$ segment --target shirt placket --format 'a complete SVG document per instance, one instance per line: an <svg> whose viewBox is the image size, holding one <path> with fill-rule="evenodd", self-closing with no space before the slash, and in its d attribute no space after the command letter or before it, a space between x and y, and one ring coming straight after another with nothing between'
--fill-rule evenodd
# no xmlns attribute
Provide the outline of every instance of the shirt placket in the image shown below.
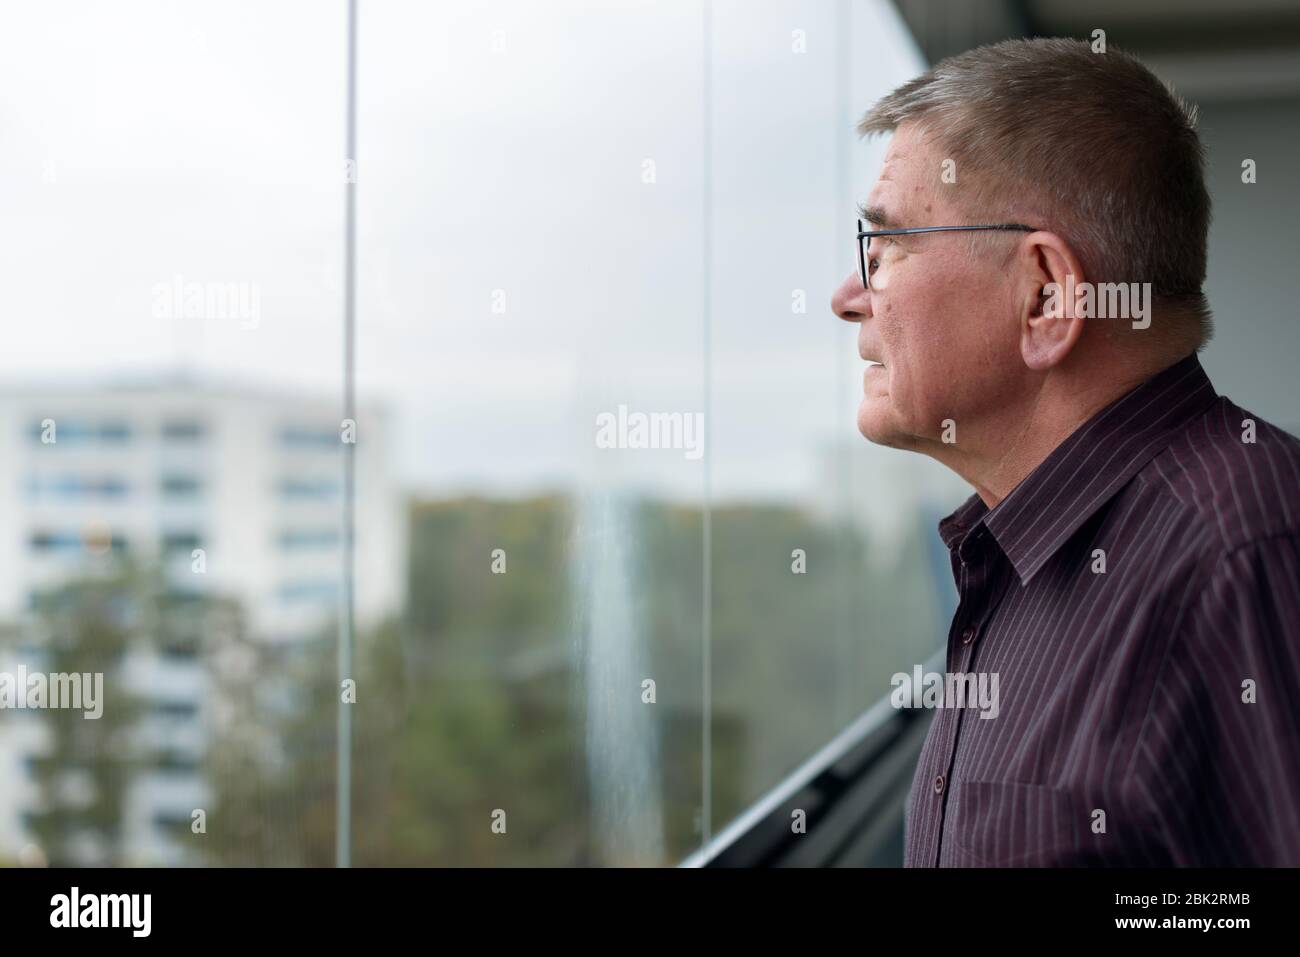
<svg viewBox="0 0 1300 957"><path fill-rule="evenodd" d="M958 588L959 602L949 631L945 667L950 674L970 671L981 634L985 631L995 605L992 599L997 577L996 550L987 545L988 532L981 524L963 537L952 550L951 559ZM937 746L935 750L935 772L932 776L928 798L936 819L934 847L930 849L930 863L937 867L940 861L948 798L965 708L940 708L936 718Z"/></svg>

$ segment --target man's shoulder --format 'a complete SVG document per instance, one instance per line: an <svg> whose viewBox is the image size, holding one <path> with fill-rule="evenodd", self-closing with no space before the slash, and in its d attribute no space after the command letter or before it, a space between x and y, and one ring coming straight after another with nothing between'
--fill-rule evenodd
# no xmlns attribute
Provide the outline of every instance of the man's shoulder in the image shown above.
<svg viewBox="0 0 1300 957"><path fill-rule="evenodd" d="M1144 471L1143 478L1155 494L1173 496L1187 512L1212 551L1228 551L1277 535L1300 535L1300 439L1220 395L1201 415L1190 421Z"/></svg>

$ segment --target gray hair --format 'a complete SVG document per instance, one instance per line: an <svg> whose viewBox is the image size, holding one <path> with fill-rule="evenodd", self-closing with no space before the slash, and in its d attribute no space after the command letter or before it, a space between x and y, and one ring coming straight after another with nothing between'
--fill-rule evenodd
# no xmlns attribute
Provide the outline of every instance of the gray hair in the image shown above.
<svg viewBox="0 0 1300 957"><path fill-rule="evenodd" d="M1135 58L1112 47L1098 54L1083 40L1047 38L1003 41L949 57L884 97L863 117L857 129L863 136L892 130L913 119L957 165L963 187L961 205L974 216L1011 217L1058 233L1074 248L1091 282L1150 282L1155 299L1172 309L1170 328L1202 347L1212 334L1208 303L1202 291L1206 270L1210 199L1204 182L1205 153L1196 130L1197 112Z"/></svg>

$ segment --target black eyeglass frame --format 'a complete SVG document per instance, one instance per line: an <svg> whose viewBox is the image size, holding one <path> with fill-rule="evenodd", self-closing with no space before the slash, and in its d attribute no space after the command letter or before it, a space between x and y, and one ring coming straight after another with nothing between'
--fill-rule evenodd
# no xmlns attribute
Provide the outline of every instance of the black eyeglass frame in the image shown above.
<svg viewBox="0 0 1300 957"><path fill-rule="evenodd" d="M857 235L860 277L865 289L870 289L866 252L872 237L902 235L936 232L963 231L1017 231L1034 232L1039 228L1021 224L1003 224L952 226L935 226L870 230L863 230L864 220L857 219L858 230Z"/></svg>

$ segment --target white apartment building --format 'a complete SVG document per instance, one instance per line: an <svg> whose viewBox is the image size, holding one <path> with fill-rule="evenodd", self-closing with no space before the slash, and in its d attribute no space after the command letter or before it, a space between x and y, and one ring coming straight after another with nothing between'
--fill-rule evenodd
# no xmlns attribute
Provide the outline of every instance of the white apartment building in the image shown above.
<svg viewBox="0 0 1300 957"><path fill-rule="evenodd" d="M232 386L190 379L155 378L111 385L11 390L0 394L0 626L20 635L33 627L35 595L62 582L94 573L116 554L163 565L171 589L228 596L243 606L249 633L259 641L285 643L320 634L337 615L341 603L344 430L338 398ZM140 863L183 864L186 856L167 835L168 825L186 824L211 796L200 769L212 713L208 678L197 658L147 654L128 661L128 683L148 704L137 735L174 756L169 768L135 780L125 807L126 846ZM355 611L359 632L400 609L404 598L406 540L403 499L389 469L384 413L362 405L355 428ZM26 819L38 799L29 766L43 746L39 712L0 712L0 861L34 853ZM16 651L0 652L0 671L11 671L40 653L20 642Z"/></svg>

